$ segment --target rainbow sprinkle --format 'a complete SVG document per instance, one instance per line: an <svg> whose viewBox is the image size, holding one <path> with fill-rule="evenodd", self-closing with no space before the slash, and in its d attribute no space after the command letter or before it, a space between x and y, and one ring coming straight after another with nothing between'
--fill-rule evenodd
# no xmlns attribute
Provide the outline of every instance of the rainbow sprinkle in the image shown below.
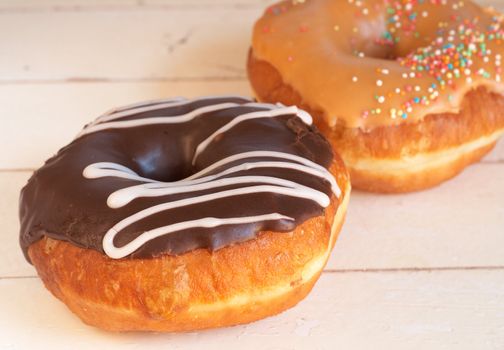
<svg viewBox="0 0 504 350"><path fill-rule="evenodd" d="M441 98L451 101L455 100L457 87L474 82L484 80L500 83L502 79L502 57L494 47L501 44L504 38L501 18L494 17L488 27L483 27L480 23L481 18L475 17L463 10L466 6L463 0L384 0L371 3L365 0L346 0L359 24L366 20L365 16L372 17L377 12L386 13L384 30L373 41L378 48L377 52L386 57L374 57L388 63L376 69L374 80L376 90L370 103L374 106L362 111L361 117L368 118L386 113L392 119L406 119L420 106L429 106ZM362 41L360 36L367 29L355 25L345 28L342 23L333 23L331 30L337 35L350 32L349 43L355 57L361 59L366 57L366 52L359 46ZM432 19L435 14L428 11L433 6L450 6L451 15L435 24L431 41L426 44L423 21ZM271 7L266 11L275 16L285 13L290 7L308 3L308 0L291 0L290 4L285 2ZM305 18L302 23L297 23L299 36L310 31L310 18ZM403 57L395 57L396 52L405 51L403 46L407 47L415 45L421 46ZM349 76L353 85L368 81L354 74ZM390 60L396 61L403 69L400 73L395 69L391 69ZM386 105L389 99L401 100L393 106ZM273 33L275 29L264 26L263 33ZM396 73L400 75L391 85L389 78ZM286 56L286 61L294 62L294 56ZM430 83L424 86L426 77Z"/></svg>
<svg viewBox="0 0 504 350"><path fill-rule="evenodd" d="M452 4L453 14L448 22L439 22L435 40L429 45L417 49L405 57L396 59L401 65L410 71L402 73L402 77L405 81L405 85L395 87L387 93L382 93L375 95L376 103L383 104L387 98L395 95L409 96L400 106L387 110L391 119L407 119L416 106L428 106L445 94L449 102L455 98L447 90L456 90L462 79L469 84L477 77L501 82L501 54L494 55L488 48L489 43L500 44L504 36L504 32L499 19L495 17L492 24L483 31L476 26L480 18L462 19L455 11L463 7L465 2L461 1ZM394 46L398 45L403 37L419 38L420 34L417 30L418 21L430 16L427 11L417 11L418 5L428 2L425 0L384 0L388 17L387 24L387 29L380 38L375 41L378 45ZM417 85L406 83L408 80L430 76L433 80L432 84L424 91ZM362 111L363 118L382 113L381 108L372 108ZM447 0L428 0L431 4L447 6ZM493 66L493 70L475 65L476 58L486 65ZM388 70L379 67L377 74L388 74ZM384 84L382 80L378 78L376 84L378 88L383 88ZM360 7L355 0L348 0L348 3ZM363 57L360 51L358 57Z"/></svg>

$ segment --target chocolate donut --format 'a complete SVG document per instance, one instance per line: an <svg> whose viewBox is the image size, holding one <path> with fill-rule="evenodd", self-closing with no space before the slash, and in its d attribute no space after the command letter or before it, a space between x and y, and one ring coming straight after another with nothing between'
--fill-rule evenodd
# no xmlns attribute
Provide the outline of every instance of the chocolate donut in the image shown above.
<svg viewBox="0 0 504 350"><path fill-rule="evenodd" d="M36 171L22 191L20 200L21 246L28 260L34 264L47 288L87 323L109 330L143 330L176 331L223 326L252 321L281 311L295 304L307 294L324 266L343 220L350 189L347 174L341 160L334 155L329 144L311 124L311 115L295 107L258 103L242 97L207 97L193 100L179 99L153 101L132 105L109 112L87 125L76 138Z"/></svg>

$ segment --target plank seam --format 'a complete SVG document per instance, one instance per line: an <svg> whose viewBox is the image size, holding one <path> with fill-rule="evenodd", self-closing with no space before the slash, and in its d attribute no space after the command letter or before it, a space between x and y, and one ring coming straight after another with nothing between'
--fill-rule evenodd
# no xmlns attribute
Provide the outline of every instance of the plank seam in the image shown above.
<svg viewBox="0 0 504 350"><path fill-rule="evenodd" d="M17 173L26 172L30 172L30 173L35 171L35 168L11 168L13 169L6 168L2 168L4 169L0 169L0 173Z"/></svg>
<svg viewBox="0 0 504 350"><path fill-rule="evenodd" d="M484 164L488 164L493 165L498 164L502 164L504 163L504 159L498 159L494 160L483 160L479 163Z"/></svg>
<svg viewBox="0 0 504 350"><path fill-rule="evenodd" d="M0 85L51 85L55 84L96 83L161 83L168 82L172 83L183 82L213 82L246 81L248 80L246 76L239 75L237 76L217 76L195 77L156 77L134 78L118 78L96 77L75 77L59 79L0 79Z"/></svg>
<svg viewBox="0 0 504 350"><path fill-rule="evenodd" d="M140 2L128 5L65 5L54 5L35 7L25 7L7 6L0 9L0 15L19 14L42 13L89 13L112 12L156 11L210 11L232 10L245 11L253 9L261 10L267 8L267 4L255 3L234 3L194 4L181 3L175 4L145 4Z"/></svg>
<svg viewBox="0 0 504 350"><path fill-rule="evenodd" d="M504 271L504 266L463 266L459 267L453 266L446 266L444 267L414 267L392 268L372 268L350 269L327 269L322 272L327 273L391 273L418 272L439 272L462 271L491 271L500 270Z"/></svg>
<svg viewBox="0 0 504 350"><path fill-rule="evenodd" d="M32 275L28 275L24 276L8 276L0 277L0 280L9 280L26 279L38 279L39 277L40 276Z"/></svg>
<svg viewBox="0 0 504 350"><path fill-rule="evenodd" d="M405 273L436 272L452 272L475 271L504 271L504 266L472 266L454 267L447 266L449 267L436 267L416 268L412 267L408 268L379 268L347 269L327 269L323 270L323 273L330 274L344 274L353 273L357 274L364 273L368 274L385 273ZM26 275L24 276L0 276L0 280L32 279L37 279L40 277L36 275Z"/></svg>

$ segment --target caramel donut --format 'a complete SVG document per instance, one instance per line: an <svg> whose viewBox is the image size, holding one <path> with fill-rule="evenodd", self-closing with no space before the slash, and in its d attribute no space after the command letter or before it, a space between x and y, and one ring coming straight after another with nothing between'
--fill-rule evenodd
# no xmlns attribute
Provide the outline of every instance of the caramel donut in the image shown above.
<svg viewBox="0 0 504 350"><path fill-rule="evenodd" d="M355 188L379 192L403 192L419 190L434 186L454 176L491 150L504 131L504 104L501 60L504 53L502 18L490 10L484 10L470 1L450 0L431 1L409 0L298 0L282 2L269 8L255 26L248 63L249 78L259 100L297 105L312 113L316 123L345 161Z"/></svg>
<svg viewBox="0 0 504 350"><path fill-rule="evenodd" d="M349 178L341 159L333 153L330 145L311 123L311 115L295 107L258 103L245 98L223 96L191 100L181 99L153 101L129 106L109 112L86 126L73 142L63 148L32 176L20 194L20 243L27 259L34 265L46 287L87 324L113 331L185 331L246 323L278 313L294 305L307 295L323 269L343 223L350 192Z"/></svg>

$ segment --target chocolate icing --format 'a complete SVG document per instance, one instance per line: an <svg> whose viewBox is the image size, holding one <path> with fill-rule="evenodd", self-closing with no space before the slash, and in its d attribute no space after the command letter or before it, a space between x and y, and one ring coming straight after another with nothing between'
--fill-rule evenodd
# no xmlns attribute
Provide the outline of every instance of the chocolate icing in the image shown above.
<svg viewBox="0 0 504 350"><path fill-rule="evenodd" d="M141 183L133 180L115 177L88 179L83 176L83 169L96 162L111 162L124 165L143 177L169 182L187 177L226 157L239 153L260 150L277 151L296 155L311 160L327 169L331 165L333 155L329 144L314 127L305 124L294 114L268 118L248 120L217 136L199 156L193 166L191 162L197 145L233 118L251 112L269 109L240 97L216 97L195 100L179 106L166 107L127 116L117 120L135 120L152 117L181 115L201 107L227 102L238 103L238 106L200 115L188 122L177 124L160 124L123 128L113 128L87 134L79 137L62 149L35 172L20 193L20 244L27 259L27 248L44 236L69 242L79 247L92 249L104 253L103 237L113 225L139 211L157 204L214 192L210 190L136 199L122 207L113 209L107 206L107 198L114 191ZM194 228L171 233L151 240L132 253L128 258L148 258L166 254L178 255L199 248L215 249L254 238L259 231L268 230L284 232L292 230L307 219L323 214L324 208L312 200L265 192L235 196L168 210L147 217L127 227L118 234L114 241L115 246L122 246L149 229L203 217L241 217L277 212L292 217L295 221L279 220L232 225L224 225L212 228ZM258 168L244 171L233 175L273 176L293 181L331 196L331 187L327 180L291 169L269 168ZM228 168L246 161L240 160L221 167ZM272 160L269 158L255 158L246 162ZM243 184L218 189L242 188ZM151 102L144 106L152 106L160 102Z"/></svg>

